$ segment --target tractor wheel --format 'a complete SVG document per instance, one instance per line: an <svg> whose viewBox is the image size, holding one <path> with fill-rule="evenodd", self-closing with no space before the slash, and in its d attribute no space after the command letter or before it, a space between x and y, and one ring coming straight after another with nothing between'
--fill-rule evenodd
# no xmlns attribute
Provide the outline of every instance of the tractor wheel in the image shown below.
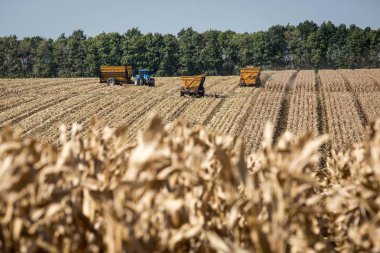
<svg viewBox="0 0 380 253"><path fill-rule="evenodd" d="M182 92L180 92L180 97L184 97L184 93Z"/></svg>
<svg viewBox="0 0 380 253"><path fill-rule="evenodd" d="M144 85L144 80L142 79L140 79L140 85Z"/></svg>
<svg viewBox="0 0 380 253"><path fill-rule="evenodd" d="M109 78L107 81L107 85L115 85L116 83L116 82L115 78Z"/></svg>

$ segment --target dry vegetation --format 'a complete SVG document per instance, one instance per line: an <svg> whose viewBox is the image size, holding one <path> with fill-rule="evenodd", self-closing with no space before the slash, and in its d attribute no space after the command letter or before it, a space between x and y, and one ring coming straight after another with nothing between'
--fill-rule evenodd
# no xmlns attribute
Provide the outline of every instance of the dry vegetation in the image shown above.
<svg viewBox="0 0 380 253"><path fill-rule="evenodd" d="M265 85L265 89L269 91L278 92L284 92L290 80L295 76L296 72L297 71L291 70L287 70L289 71L281 71L274 74L272 76L267 82Z"/></svg>
<svg viewBox="0 0 380 253"><path fill-rule="evenodd" d="M358 92L372 92L379 91L379 90L373 79L359 71L355 70L339 70L339 72L347 81L351 87L353 91Z"/></svg>
<svg viewBox="0 0 380 253"><path fill-rule="evenodd" d="M337 72L333 70L322 70L320 71L319 72L319 77L321 81L321 87L323 91L328 92L336 92L347 91L347 86L346 88L345 82L342 76Z"/></svg>
<svg viewBox="0 0 380 253"><path fill-rule="evenodd" d="M297 91L292 94L290 102L289 111L289 115L288 119L287 130L295 134L299 135L308 132L313 132L316 136L318 133L318 129L317 100L317 95L315 92Z"/></svg>
<svg viewBox="0 0 380 253"><path fill-rule="evenodd" d="M370 122L380 118L380 92L377 88L380 70L358 70L342 71L322 70L317 73L313 71L289 71L263 72L264 87L258 88L238 88L239 77L208 77L205 85L207 96L203 98L178 97L179 78L157 78L156 88L136 86L107 86L98 84L96 79L44 79L0 80L0 247L3 252L268 252L379 252L380 214L380 120L375 124ZM327 142L332 155L323 157L328 152L320 152ZM366 136L364 124L371 123ZM15 126L16 130L7 129L7 125ZM287 132L279 138L286 129L299 138ZM272 127L266 127L266 122L271 122ZM90 119L97 114L98 120ZM365 140L362 144L352 144Z"/></svg>
<svg viewBox="0 0 380 253"><path fill-rule="evenodd" d="M375 92L371 93L362 93L358 95L360 103L362 107L366 117L368 121L375 121L375 120L380 118L380 102L379 104L380 98L380 92Z"/></svg>
<svg viewBox="0 0 380 253"><path fill-rule="evenodd" d="M290 95L289 108L287 108L288 112L288 119L286 129L296 135L301 135L307 132L313 132L314 136L318 134L318 129L317 100L317 92L316 76L315 71L311 70L300 70L297 74L292 87L290 87L291 90Z"/></svg>
<svg viewBox="0 0 380 253"><path fill-rule="evenodd" d="M299 71L295 79L293 89L297 91L301 91L316 92L316 76L315 71L311 70L303 70Z"/></svg>
<svg viewBox="0 0 380 253"><path fill-rule="evenodd" d="M328 161L326 169L316 175L318 170L314 165L318 160L317 150L327 137L312 140L308 135L294 141L289 134L284 135L276 146L272 147L272 129L267 128L264 135L263 150L244 159L243 150L236 152L230 150L232 138L208 134L203 130L195 130L179 124L171 135L168 127L163 127L158 118L153 118L143 134L139 135L136 145L129 145L125 126L116 129L91 127L85 137L81 137L78 125L74 125L69 139L65 128L61 128L61 149L34 140L22 140L17 132L6 130L0 134L0 186L1 228L0 247L7 252L124 252L176 252L180 251L209 252L378 252L380 248L378 237L380 230L378 215L380 209L378 189L380 182L379 172L380 160L380 121L371 127L366 144L340 154L334 154Z"/></svg>
<svg viewBox="0 0 380 253"><path fill-rule="evenodd" d="M246 120L240 133L240 137L245 140L246 154L248 154L259 149L261 142L266 122L270 122L275 125L277 122L280 109L284 94L285 93L280 92L276 92L262 91L258 96L250 108L251 112L248 115Z"/></svg>
<svg viewBox="0 0 380 253"><path fill-rule="evenodd" d="M351 95L347 92L332 92L330 93L325 93L325 99L327 115L327 122L330 136L333 148L339 150L343 150L349 147L353 143L362 141L363 130L358 113L356 109Z"/></svg>

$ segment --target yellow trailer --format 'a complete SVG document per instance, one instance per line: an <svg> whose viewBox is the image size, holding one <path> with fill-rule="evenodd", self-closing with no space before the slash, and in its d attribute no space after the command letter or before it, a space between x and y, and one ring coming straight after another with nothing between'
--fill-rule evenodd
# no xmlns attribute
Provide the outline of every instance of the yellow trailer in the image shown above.
<svg viewBox="0 0 380 253"><path fill-rule="evenodd" d="M107 85L112 85L125 83L129 84L133 84L132 79L132 66L100 66L100 72L99 76L100 80L100 83L107 83Z"/></svg>
<svg viewBox="0 0 380 253"><path fill-rule="evenodd" d="M240 71L240 85L241 87L248 86L257 86L261 85L261 81L260 77L261 73L261 68L259 67L248 67L246 68L241 68Z"/></svg>
<svg viewBox="0 0 380 253"><path fill-rule="evenodd" d="M205 81L206 76L204 75L199 75L195 76L185 76L181 77L182 85L180 89L180 96L184 96L186 94L191 95L195 95L201 97L205 95L204 83Z"/></svg>

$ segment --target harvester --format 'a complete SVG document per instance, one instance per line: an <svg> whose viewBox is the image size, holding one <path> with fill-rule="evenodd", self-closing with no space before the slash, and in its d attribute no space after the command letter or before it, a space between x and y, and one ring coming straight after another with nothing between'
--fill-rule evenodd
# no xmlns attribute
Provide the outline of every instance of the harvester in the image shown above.
<svg viewBox="0 0 380 253"><path fill-rule="evenodd" d="M136 75L135 80L135 85L142 85L155 86L155 80L153 77L153 72L148 69L140 69L138 74Z"/></svg>
<svg viewBox="0 0 380 253"><path fill-rule="evenodd" d="M111 85L127 83L128 84L133 84L132 79L132 67L130 66L101 66L100 68L100 72L99 76L100 80L100 83L107 83L107 85Z"/></svg>
<svg viewBox="0 0 380 253"><path fill-rule="evenodd" d="M181 77L182 85L180 89L180 96L184 96L186 94L193 96L203 97L205 95L205 91L204 84L206 76L204 75L198 75L196 76L185 76Z"/></svg>
<svg viewBox="0 0 380 253"><path fill-rule="evenodd" d="M260 86L261 84L260 73L261 75L261 68L259 67L249 67L245 68L241 68L240 71L240 85L241 87L248 86Z"/></svg>

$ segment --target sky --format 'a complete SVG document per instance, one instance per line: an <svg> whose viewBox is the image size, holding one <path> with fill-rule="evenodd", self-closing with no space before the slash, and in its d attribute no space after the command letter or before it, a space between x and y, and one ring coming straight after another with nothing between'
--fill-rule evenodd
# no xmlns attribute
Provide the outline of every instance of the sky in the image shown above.
<svg viewBox="0 0 380 253"><path fill-rule="evenodd" d="M319 24L330 19L335 25L344 24L349 25L354 24L362 28L369 27L376 29L380 29L380 0L190 0L146 0L142 1L136 0L0 0L0 36L16 35L20 38L31 36L40 36L54 39L64 32L67 36L75 30L81 29L89 36L94 36L103 32L114 32L125 33L129 28L137 27L144 33L153 32L177 34L183 28L192 27L199 32L215 29L223 31L228 30L239 32L255 32L265 30L276 24L285 25L289 24L296 25L306 20L311 20Z"/></svg>

